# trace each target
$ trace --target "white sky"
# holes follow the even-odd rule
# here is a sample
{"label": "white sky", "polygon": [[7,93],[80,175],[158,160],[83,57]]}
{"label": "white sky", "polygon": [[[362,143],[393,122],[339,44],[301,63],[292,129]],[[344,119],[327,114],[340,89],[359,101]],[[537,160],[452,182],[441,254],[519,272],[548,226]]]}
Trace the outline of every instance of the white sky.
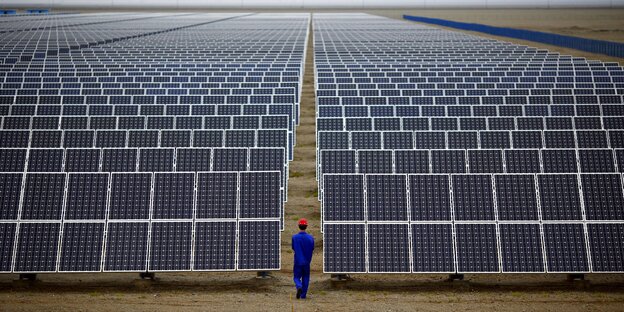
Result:
{"label": "white sky", "polygon": [[231,8],[348,8],[464,8],[525,7],[545,8],[550,7],[601,7],[624,6],[624,0],[0,0],[0,7],[53,7],[63,7],[67,8],[74,7],[116,7],[173,8],[178,7]]}

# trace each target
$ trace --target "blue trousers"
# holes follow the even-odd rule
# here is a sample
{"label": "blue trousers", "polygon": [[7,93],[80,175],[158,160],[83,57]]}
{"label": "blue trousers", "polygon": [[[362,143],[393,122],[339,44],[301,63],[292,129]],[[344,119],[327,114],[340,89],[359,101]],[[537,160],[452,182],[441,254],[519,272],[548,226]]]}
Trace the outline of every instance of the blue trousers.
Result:
{"label": "blue trousers", "polygon": [[310,279],[310,265],[295,265],[293,270],[294,276],[294,281],[296,288],[302,290],[301,294],[301,298],[306,298],[308,288]]}

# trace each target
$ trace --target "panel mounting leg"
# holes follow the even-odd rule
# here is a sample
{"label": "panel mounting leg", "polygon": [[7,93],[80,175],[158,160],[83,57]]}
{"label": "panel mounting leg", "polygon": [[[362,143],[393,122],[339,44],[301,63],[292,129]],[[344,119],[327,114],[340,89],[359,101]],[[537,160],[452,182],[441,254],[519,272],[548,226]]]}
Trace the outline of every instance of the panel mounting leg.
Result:
{"label": "panel mounting leg", "polygon": [[349,277],[347,274],[331,274],[331,276],[330,277],[332,282],[345,282],[351,279]]}
{"label": "panel mounting leg", "polygon": [[25,273],[23,274],[19,274],[19,280],[34,281],[36,280],[37,274],[31,273]]}
{"label": "panel mounting leg", "polygon": [[266,271],[258,271],[256,277],[258,279],[267,279],[271,277],[271,276],[270,272]]}
{"label": "panel mounting leg", "polygon": [[464,279],[464,274],[449,274],[449,276],[448,280],[451,281],[463,281]]}
{"label": "panel mounting leg", "polygon": [[154,280],[155,278],[155,273],[151,272],[141,272],[140,274],[140,278],[146,280],[144,279]]}

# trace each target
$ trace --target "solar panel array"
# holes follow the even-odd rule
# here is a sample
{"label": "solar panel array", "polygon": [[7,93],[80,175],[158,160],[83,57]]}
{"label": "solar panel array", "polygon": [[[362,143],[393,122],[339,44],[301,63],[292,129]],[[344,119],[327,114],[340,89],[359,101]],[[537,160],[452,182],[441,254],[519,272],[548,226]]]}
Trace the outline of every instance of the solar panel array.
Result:
{"label": "solar panel array", "polygon": [[624,272],[624,195],[622,185],[624,165],[624,70],[616,63],[606,63],[562,55],[524,46],[362,14],[314,14],[317,120],[319,197],[321,201],[324,238],[324,271],[328,273],[411,273],[559,272]]}
{"label": "solar panel array", "polygon": [[273,270],[280,269],[280,242],[288,180],[288,163],[292,158],[298,114],[309,21],[309,14],[173,14],[101,13],[38,17],[26,16],[0,20],[0,190],[0,271],[22,273],[55,272]]}

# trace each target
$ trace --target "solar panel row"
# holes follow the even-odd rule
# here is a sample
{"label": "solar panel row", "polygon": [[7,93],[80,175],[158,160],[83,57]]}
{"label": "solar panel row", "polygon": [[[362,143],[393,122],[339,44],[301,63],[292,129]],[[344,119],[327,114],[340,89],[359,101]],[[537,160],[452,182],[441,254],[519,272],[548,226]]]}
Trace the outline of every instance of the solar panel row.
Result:
{"label": "solar panel row", "polygon": [[317,171],[324,237],[324,271],[328,273],[411,273],[560,272],[624,272],[621,231],[624,227],[624,197],[621,172],[621,131],[624,126],[624,71],[619,64],[586,60],[519,45],[362,14],[314,14],[317,111]]}
{"label": "solar panel row", "polygon": [[274,270],[280,268],[280,241],[287,188],[288,164],[295,143],[294,128],[297,123],[309,20],[309,14],[153,14],[119,13],[115,14],[80,14],[32,19],[26,16],[0,22],[0,148],[2,206],[0,218],[0,271],[25,273],[54,272],[233,270]]}

